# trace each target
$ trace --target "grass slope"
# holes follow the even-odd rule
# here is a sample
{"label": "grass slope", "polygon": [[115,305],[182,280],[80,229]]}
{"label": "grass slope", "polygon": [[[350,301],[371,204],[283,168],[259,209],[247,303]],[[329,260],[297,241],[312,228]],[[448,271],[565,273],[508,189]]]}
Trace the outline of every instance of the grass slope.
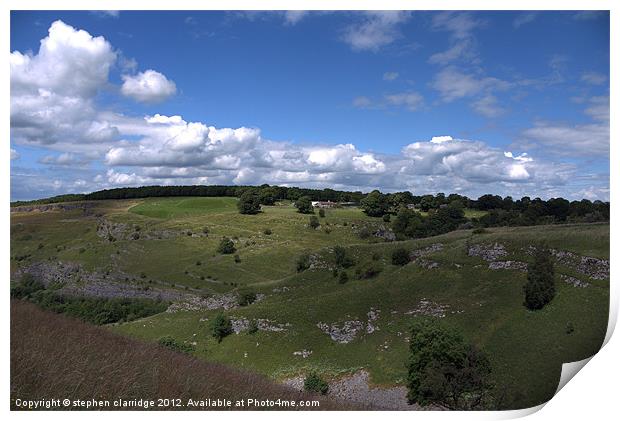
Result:
{"label": "grass slope", "polygon": [[[201,400],[206,398],[236,400],[252,398],[262,400],[319,400],[320,407],[304,409],[356,409],[355,407],[294,390],[275,384],[262,376],[203,361],[199,359],[152,344],[114,334],[108,330],[86,324],[77,320],[39,309],[35,305],[22,301],[11,301],[11,408],[16,410],[15,399],[30,400],[51,399],[92,400],[139,399],[156,400],[160,398],[180,398],[184,403],[188,399]],[[253,408],[232,408],[237,409],[257,409]]]}
{"label": "grass slope", "polygon": [[[605,259],[609,258],[609,224],[541,226],[491,229],[488,234],[473,235],[471,231],[459,231],[429,239],[387,243],[375,238],[363,240],[356,236],[360,226],[385,224],[378,218],[368,218],[358,209],[329,209],[318,230],[308,229],[308,216],[296,213],[290,204],[266,207],[260,215],[238,215],[232,198],[156,198],[131,201],[110,201],[97,208],[110,222],[141,226],[141,232],[184,232],[179,236],[158,240],[120,240],[110,244],[96,235],[96,221],[77,212],[12,213],[11,249],[13,270],[34,261],[50,259],[79,262],[92,269],[114,267],[169,287],[197,289],[206,294],[231,291],[244,287],[266,294],[266,299],[250,306],[226,311],[229,316],[250,319],[268,319],[275,323],[291,324],[286,332],[242,333],[225,338],[219,345],[208,333],[207,321],[220,311],[164,313],[152,317],[111,327],[114,331],[153,342],[167,334],[182,342],[196,342],[196,357],[242,367],[279,379],[316,370],[332,378],[364,368],[370,372],[373,383],[388,385],[403,384],[406,374],[408,328],[415,315],[405,313],[417,308],[424,299],[445,307],[444,323],[455,326],[490,355],[496,384],[507,393],[505,407],[528,407],[548,400],[556,389],[562,363],[586,358],[598,350],[606,332],[610,282],[586,279],[592,286],[578,289],[560,281],[559,274],[581,277],[570,268],[556,265],[558,293],[550,305],[540,312],[529,312],[522,306],[525,273],[512,270],[488,270],[488,262],[467,255],[467,245],[478,243],[503,243],[509,254],[505,260],[530,261],[525,249],[543,239],[553,248]],[[332,246],[344,245],[360,269],[376,265],[382,272],[372,279],[356,279],[354,268],[348,269],[350,281],[342,286],[327,268],[296,273],[295,260],[304,251],[319,255],[322,261],[333,264]],[[366,322],[370,309],[380,310],[376,332],[361,333],[350,344],[337,344],[316,326],[320,322],[331,324],[354,320]],[[426,269],[414,263],[399,268],[390,264],[391,251],[398,247],[417,249],[441,242],[444,249],[426,257],[440,264],[437,269]],[[222,256],[215,251],[222,235],[234,238],[241,262],[235,263],[232,255]],[[209,236],[187,236],[185,232],[199,233],[208,226]],[[305,349],[313,351],[307,359],[292,354]],[[575,332],[566,334],[566,324],[573,323]],[[18,262],[16,256],[31,255]],[[271,229],[272,235],[263,234],[266,228]]]}

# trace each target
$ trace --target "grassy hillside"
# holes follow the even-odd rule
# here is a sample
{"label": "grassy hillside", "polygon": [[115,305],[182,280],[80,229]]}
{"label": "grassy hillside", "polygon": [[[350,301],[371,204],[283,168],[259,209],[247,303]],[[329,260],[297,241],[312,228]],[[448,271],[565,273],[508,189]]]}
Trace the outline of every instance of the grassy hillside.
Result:
{"label": "grassy hillside", "polygon": [[[522,304],[526,273],[516,268],[490,270],[490,262],[470,252],[478,246],[484,249],[497,244],[503,251],[499,262],[511,261],[524,265],[532,259],[528,250],[544,239],[550,248],[574,254],[577,263],[582,256],[609,260],[609,224],[564,225],[490,229],[482,235],[467,229],[428,239],[388,243],[377,237],[363,239],[357,236],[362,227],[388,226],[379,218],[369,218],[358,209],[329,209],[318,230],[308,228],[308,216],[296,213],[290,204],[266,207],[260,215],[239,215],[232,198],[156,198],[140,200],[106,202],[89,211],[12,213],[11,250],[14,277],[38,261],[52,267],[60,262],[75,262],[82,268],[81,277],[104,271],[97,281],[123,284],[135,289],[193,295],[198,305],[185,305],[189,310],[175,311],[109,327],[116,332],[154,342],[165,335],[193,345],[197,357],[248,369],[281,381],[316,369],[332,380],[363,369],[369,372],[371,383],[383,386],[403,385],[406,375],[408,326],[415,317],[439,317],[444,324],[454,326],[490,355],[496,387],[505,392],[504,407],[528,407],[549,399],[557,387],[562,363],[586,358],[598,350],[606,332],[609,296],[609,279],[593,279],[569,259],[556,261],[557,296],[543,311],[529,312]],[[208,321],[221,311],[235,320],[241,330],[218,343],[208,332]],[[346,271],[349,281],[342,285],[334,275],[335,264],[333,246],[342,245],[355,264]],[[398,247],[423,254],[405,267],[391,265],[391,252]],[[247,307],[235,307],[235,295],[243,289],[259,293],[263,299]],[[233,238],[240,261],[215,251],[222,236]],[[348,327],[356,332],[344,344],[333,340],[327,332]],[[313,255],[311,269],[297,273],[295,260],[305,252]],[[252,320],[262,321],[262,328],[253,335],[243,328]],[[567,276],[588,285],[582,288],[565,282]],[[233,302],[224,309],[214,304],[227,297]],[[114,238],[102,234],[103,226]]]}
{"label": "grassy hillside", "polygon": [[128,400],[133,399],[181,398],[184,403],[188,399],[201,400],[206,398],[236,400],[245,399],[272,400],[283,399],[299,401],[317,400],[321,405],[317,409],[358,409],[350,405],[309,394],[298,392],[274,383],[261,376],[208,362],[152,344],[114,334],[105,329],[89,325],[73,319],[42,310],[32,304],[21,301],[11,301],[11,408],[16,410],[15,399],[30,400],[65,398],[87,400],[95,398],[111,401],[120,398]]}

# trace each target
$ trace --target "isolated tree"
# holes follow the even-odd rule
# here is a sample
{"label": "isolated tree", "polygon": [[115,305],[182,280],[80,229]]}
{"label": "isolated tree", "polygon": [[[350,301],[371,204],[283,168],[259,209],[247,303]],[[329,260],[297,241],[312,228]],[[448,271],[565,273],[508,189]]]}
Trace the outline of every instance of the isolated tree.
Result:
{"label": "isolated tree", "polygon": [[394,265],[396,265],[403,266],[410,262],[409,253],[406,249],[402,248],[398,248],[393,251],[393,252],[391,257],[393,266]]}
{"label": "isolated tree", "polygon": [[318,228],[320,225],[320,223],[318,219],[315,215],[311,215],[309,219],[309,226],[314,229]]}
{"label": "isolated tree", "polygon": [[380,217],[387,213],[390,204],[387,196],[383,194],[377,190],[373,190],[360,202],[362,210],[369,216],[376,217]]}
{"label": "isolated tree", "polygon": [[329,387],[326,381],[322,378],[316,373],[312,371],[304,380],[304,389],[310,392],[319,393],[323,395],[327,394]]}
{"label": "isolated tree", "polygon": [[353,259],[346,253],[346,249],[344,247],[337,245],[333,249],[335,261],[336,265],[344,268],[348,268],[354,265]]}
{"label": "isolated tree", "polygon": [[489,361],[485,354],[472,345],[465,342],[461,335],[454,331],[443,327],[436,321],[425,320],[415,324],[412,329],[412,334],[410,342],[410,357],[408,365],[407,385],[409,390],[407,396],[409,403],[417,403],[423,406],[434,404],[457,410],[463,410],[483,408],[490,398],[490,391],[491,387],[490,376],[491,370]]}
{"label": "isolated tree", "polygon": [[261,204],[266,205],[274,205],[277,199],[277,194],[278,194],[277,190],[273,187],[265,187],[260,190],[259,196],[259,200]]}
{"label": "isolated tree", "polygon": [[231,254],[235,253],[236,249],[232,240],[224,236],[221,240],[219,245],[217,251],[222,254]]}
{"label": "isolated tree", "polygon": [[319,209],[318,213],[319,215],[319,217],[324,218],[325,216],[325,210],[323,209]]}
{"label": "isolated tree", "polygon": [[210,325],[211,335],[218,340],[218,343],[222,341],[223,338],[229,335],[233,332],[232,328],[232,324],[229,318],[222,313],[220,313],[211,321]]}
{"label": "isolated tree", "polygon": [[296,208],[297,208],[299,213],[307,214],[311,214],[314,213],[314,209],[312,205],[312,203],[309,197],[307,196],[303,196],[296,200],[294,204]]}
{"label": "isolated tree", "polygon": [[524,291],[525,295],[524,304],[528,309],[533,310],[541,309],[553,299],[555,294],[554,267],[550,252],[545,246],[540,246],[535,249],[533,263],[528,264],[527,281],[524,287]]}
{"label": "isolated tree", "polygon": [[259,195],[256,190],[252,189],[247,190],[241,195],[237,204],[239,213],[244,214],[256,214],[260,212],[260,204],[261,204]]}

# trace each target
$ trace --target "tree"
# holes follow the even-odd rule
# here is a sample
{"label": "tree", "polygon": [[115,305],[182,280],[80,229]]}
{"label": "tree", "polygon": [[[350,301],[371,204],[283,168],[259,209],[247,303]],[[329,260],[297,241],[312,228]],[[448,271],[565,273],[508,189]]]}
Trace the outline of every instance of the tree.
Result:
{"label": "tree", "polygon": [[257,297],[256,293],[252,291],[244,291],[240,293],[237,301],[240,306],[247,306],[251,304],[256,301]]}
{"label": "tree", "polygon": [[312,372],[305,378],[304,383],[304,389],[310,392],[319,393],[323,395],[327,394],[329,387],[326,381],[321,378],[316,372]]}
{"label": "tree", "polygon": [[261,206],[260,198],[258,194],[255,189],[249,189],[244,192],[240,197],[237,206],[240,214],[256,214],[260,212]]}
{"label": "tree", "polygon": [[223,338],[229,335],[233,332],[232,328],[232,324],[229,318],[222,313],[220,313],[211,321],[210,328],[212,336],[218,340],[218,343],[222,341]]}
{"label": "tree", "polygon": [[369,216],[376,217],[381,217],[388,212],[389,205],[388,197],[377,190],[373,190],[360,202],[362,210]]}
{"label": "tree", "polygon": [[296,264],[296,268],[297,272],[302,272],[310,268],[310,256],[307,254],[302,254],[297,260]]}
{"label": "tree", "polygon": [[318,213],[319,213],[319,217],[324,218],[325,216],[325,210],[321,208]]}
{"label": "tree", "polygon": [[259,200],[260,204],[272,206],[270,205],[274,205],[277,199],[278,192],[277,191],[274,187],[265,187],[260,190],[259,195]]}
{"label": "tree", "polygon": [[311,215],[309,219],[309,226],[314,229],[318,228],[320,225],[320,223],[318,219],[315,215]]}
{"label": "tree", "polygon": [[294,205],[298,210],[299,213],[307,214],[311,214],[314,213],[314,209],[311,202],[310,198],[307,196],[303,196],[301,197],[295,201]]}
{"label": "tree", "polygon": [[553,264],[549,250],[543,246],[538,246],[534,253],[534,262],[529,264],[528,263],[527,282],[524,287],[524,291],[525,295],[524,304],[528,309],[533,310],[541,309],[553,299],[555,295],[554,269]]}
{"label": "tree", "polygon": [[354,261],[351,257],[347,255],[346,250],[344,247],[338,245],[333,248],[335,260],[336,265],[344,268],[348,268],[354,265]]}
{"label": "tree", "polygon": [[393,251],[392,256],[392,264],[402,266],[410,262],[409,253],[406,249],[402,248],[398,248]]}
{"label": "tree", "polygon": [[221,240],[219,245],[217,251],[222,254],[231,254],[235,253],[236,249],[232,240],[224,236]]}
{"label": "tree", "polygon": [[339,281],[340,284],[345,284],[349,279],[347,272],[343,270],[344,271],[340,272],[338,281]]}
{"label": "tree", "polygon": [[489,361],[485,354],[474,346],[465,342],[461,335],[455,331],[442,327],[438,322],[426,320],[413,325],[410,343],[410,358],[408,364],[407,386],[409,390],[407,396],[409,403],[417,403],[423,406],[434,404],[457,410],[474,409],[484,407],[490,397],[491,384],[490,379],[491,370]]}

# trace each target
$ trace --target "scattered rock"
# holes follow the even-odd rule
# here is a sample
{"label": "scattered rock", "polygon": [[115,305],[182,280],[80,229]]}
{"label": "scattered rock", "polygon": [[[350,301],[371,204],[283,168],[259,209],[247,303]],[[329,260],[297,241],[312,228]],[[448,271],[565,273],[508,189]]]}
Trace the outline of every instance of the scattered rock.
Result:
{"label": "scattered rock", "polygon": [[305,359],[306,358],[307,358],[313,353],[311,352],[313,351],[304,349],[301,351],[297,351],[293,352],[293,355],[298,356],[300,356]]}
{"label": "scattered rock", "polygon": [[472,257],[479,257],[488,262],[491,262],[497,260],[502,257],[504,257],[508,254],[504,246],[498,243],[492,244],[479,244],[471,245],[468,250],[468,255]]}
{"label": "scattered rock", "polygon": [[448,305],[444,305],[438,304],[426,299],[422,299],[418,304],[417,307],[411,310],[404,313],[408,315],[423,316],[428,316],[441,318],[445,317],[446,312],[449,307]]}
{"label": "scattered rock", "polygon": [[375,330],[379,330],[378,326],[374,325],[373,323],[377,321],[379,316],[380,310],[377,310],[373,308],[372,307],[368,313],[367,312],[368,319],[366,328],[366,332],[369,334],[374,332]]}
{"label": "scattered rock", "polygon": [[442,250],[443,250],[443,244],[441,243],[434,243],[432,245],[422,249],[415,250],[410,253],[410,260],[415,260],[420,257],[426,256],[432,253],[438,252]]}
{"label": "scattered rock", "polygon": [[439,263],[424,259],[416,259],[415,262],[420,266],[426,269],[432,269],[437,268],[439,267]]}
{"label": "scattered rock", "polygon": [[[258,330],[265,331],[276,332],[280,332],[288,330],[291,326],[291,323],[280,324],[282,323],[277,323],[268,319],[257,319],[256,321]],[[249,319],[231,317],[231,323],[234,333],[238,334],[249,329],[250,323]]]}
{"label": "scattered rock", "polygon": [[564,282],[575,287],[581,288],[585,288],[590,286],[590,283],[583,281],[573,277],[561,274],[560,277]]}
{"label": "scattered rock", "polygon": [[361,332],[364,328],[364,323],[357,320],[350,320],[345,322],[340,326],[336,324],[329,325],[321,322],[317,323],[317,327],[330,336],[333,341],[344,344],[348,343],[354,340],[360,331]]}
{"label": "scattered rock", "polygon": [[492,270],[517,270],[523,272],[527,272],[527,266],[528,266],[526,262],[516,261],[494,261],[490,262],[488,268]]}
{"label": "scattered rock", "polygon": [[396,236],[392,230],[382,225],[377,231],[375,231],[373,235],[378,238],[382,238],[386,241],[391,242],[396,240]]}
{"label": "scattered rock", "polygon": [[181,301],[175,302],[168,308],[167,312],[173,313],[179,311],[193,311],[223,309],[226,310],[234,308],[238,306],[238,298],[236,294],[228,293],[205,298],[196,296],[190,296]]}

